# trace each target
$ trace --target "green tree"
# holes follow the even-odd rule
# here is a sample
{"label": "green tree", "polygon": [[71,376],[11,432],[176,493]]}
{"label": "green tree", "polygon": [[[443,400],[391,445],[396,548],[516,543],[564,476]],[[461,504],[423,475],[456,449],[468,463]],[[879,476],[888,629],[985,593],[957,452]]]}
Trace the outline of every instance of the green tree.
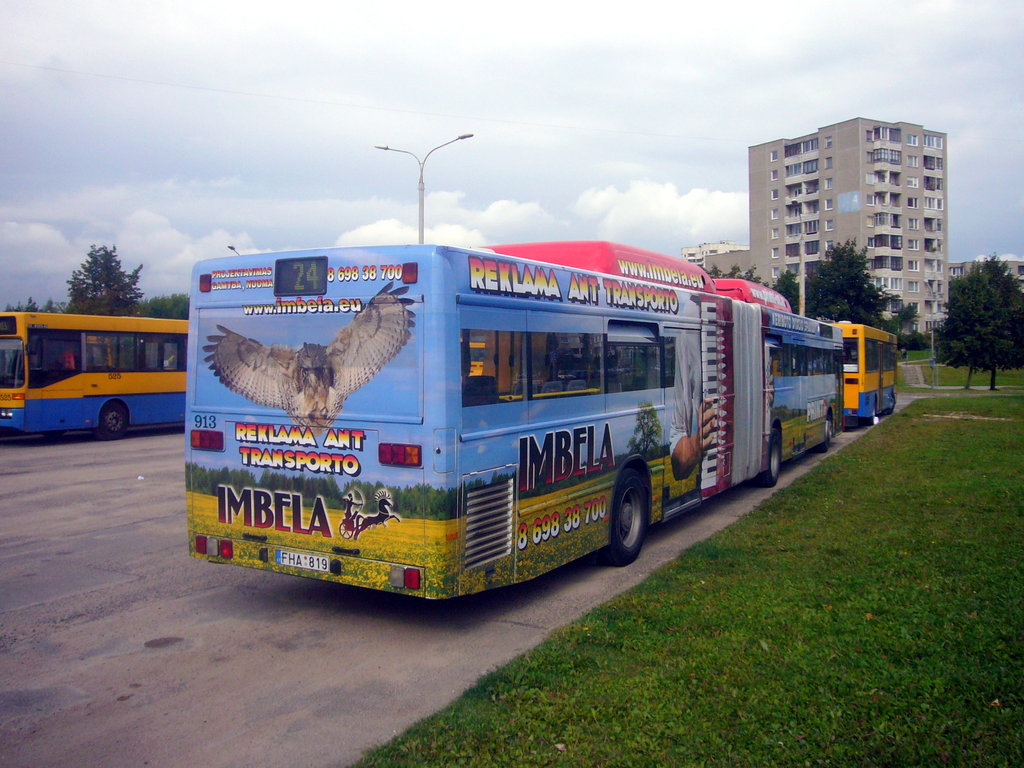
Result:
{"label": "green tree", "polygon": [[968,367],[966,387],[970,388],[971,378],[975,370],[990,372],[990,390],[996,390],[996,371],[1024,367],[1024,297],[1007,265],[993,255],[975,265],[962,276],[950,281],[946,318],[939,332],[939,360],[951,367]]}
{"label": "green tree", "polygon": [[797,274],[787,269],[782,271],[779,277],[772,286],[774,290],[783,295],[789,302],[794,312],[796,312],[799,306],[799,284]]}
{"label": "green tree", "polygon": [[867,248],[857,249],[855,241],[849,240],[842,244],[831,247],[819,262],[817,272],[805,282],[805,295],[806,312],[808,316],[836,322],[844,320],[878,327],[882,322],[888,296],[874,285],[867,266]]}
{"label": "green tree", "polygon": [[189,296],[185,293],[176,293],[163,296],[158,296],[142,300],[137,306],[137,315],[145,317],[180,319],[188,319],[189,307]]}
{"label": "green tree", "polygon": [[884,318],[878,327],[896,335],[898,347],[902,349],[911,349],[918,348],[920,334],[911,330],[918,318],[918,313],[915,307],[911,305],[905,305],[899,312],[888,318]]}
{"label": "green tree", "polygon": [[142,264],[129,273],[123,269],[115,246],[111,247],[92,245],[86,259],[79,268],[75,270],[69,280],[69,300],[67,311],[71,313],[130,316],[135,314],[137,306],[144,295],[138,287]]}
{"label": "green tree", "polygon": [[5,311],[25,312],[61,313],[65,311],[65,305],[50,298],[41,306],[30,296],[26,302],[19,302],[16,304],[7,304]]}
{"label": "green tree", "polygon": [[720,279],[724,278],[731,279],[741,279],[760,284],[767,285],[757,274],[756,267],[751,267],[744,271],[736,264],[732,265],[728,273],[723,272],[717,264],[714,264],[705,271],[714,279]]}

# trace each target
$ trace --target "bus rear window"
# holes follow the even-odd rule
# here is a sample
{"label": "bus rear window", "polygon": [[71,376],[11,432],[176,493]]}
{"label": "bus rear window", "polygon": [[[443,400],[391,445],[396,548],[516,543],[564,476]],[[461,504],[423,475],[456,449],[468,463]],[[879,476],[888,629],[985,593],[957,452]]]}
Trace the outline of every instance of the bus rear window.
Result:
{"label": "bus rear window", "polygon": [[859,373],[859,364],[858,343],[858,339],[844,339],[843,346],[843,369],[844,373]]}

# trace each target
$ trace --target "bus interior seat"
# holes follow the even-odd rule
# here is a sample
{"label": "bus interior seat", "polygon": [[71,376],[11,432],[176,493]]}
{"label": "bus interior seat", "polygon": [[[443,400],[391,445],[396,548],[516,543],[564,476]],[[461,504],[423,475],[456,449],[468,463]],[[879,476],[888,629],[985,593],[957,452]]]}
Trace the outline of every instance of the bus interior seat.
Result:
{"label": "bus interior seat", "polygon": [[498,398],[495,376],[477,375],[479,376],[469,376],[466,380],[463,392],[463,406],[471,406],[496,403]]}

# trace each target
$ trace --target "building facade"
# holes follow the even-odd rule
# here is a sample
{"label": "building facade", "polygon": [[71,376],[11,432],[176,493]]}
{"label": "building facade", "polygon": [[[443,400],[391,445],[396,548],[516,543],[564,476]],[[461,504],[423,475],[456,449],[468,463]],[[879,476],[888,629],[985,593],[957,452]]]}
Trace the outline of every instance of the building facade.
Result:
{"label": "building facade", "polygon": [[724,240],[714,243],[703,243],[699,245],[682,247],[680,252],[683,259],[704,268],[707,264],[708,257],[721,254],[745,251],[749,251],[749,246],[738,244],[733,241]]}
{"label": "building facade", "polygon": [[[1024,257],[1013,255],[1005,255],[997,257],[1006,264],[1011,274],[1016,280],[1019,288],[1024,292]],[[979,263],[980,259],[977,258],[973,260],[964,262],[948,262],[948,275],[951,280],[957,277],[962,277]]]}
{"label": "building facade", "polygon": [[793,139],[780,139],[748,147],[750,246],[760,272],[774,280],[786,269],[810,276],[829,247],[850,240],[867,249],[869,270],[877,286],[891,295],[889,310],[894,313],[907,304],[917,308],[917,331],[940,325],[947,296],[948,227],[947,134],[904,122],[891,123],[857,118],[819,128],[816,132]]}

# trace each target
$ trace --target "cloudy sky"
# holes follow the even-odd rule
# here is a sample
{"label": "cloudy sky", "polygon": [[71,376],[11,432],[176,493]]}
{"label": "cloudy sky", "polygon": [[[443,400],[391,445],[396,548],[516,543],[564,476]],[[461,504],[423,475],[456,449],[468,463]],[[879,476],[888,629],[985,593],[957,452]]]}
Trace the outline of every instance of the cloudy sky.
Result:
{"label": "cloudy sky", "polygon": [[68,278],[93,244],[116,245],[126,269],[143,264],[141,285],[147,296],[185,291],[194,260],[224,255],[229,244],[244,252],[336,245],[416,242],[418,166],[412,157],[373,149],[380,143],[422,154],[462,133],[475,136],[434,152],[426,166],[427,241],[461,245],[556,239],[611,239],[672,254],[682,246],[720,240],[747,242],[747,147],[855,117],[914,122],[949,134],[950,259],[958,261],[989,253],[1020,254],[1024,248],[1024,16],[1015,0],[900,0],[678,3],[639,1],[609,4],[524,0],[511,4],[437,1],[365,3],[161,0],[11,0],[0,29],[0,307],[28,298],[65,300]]}

